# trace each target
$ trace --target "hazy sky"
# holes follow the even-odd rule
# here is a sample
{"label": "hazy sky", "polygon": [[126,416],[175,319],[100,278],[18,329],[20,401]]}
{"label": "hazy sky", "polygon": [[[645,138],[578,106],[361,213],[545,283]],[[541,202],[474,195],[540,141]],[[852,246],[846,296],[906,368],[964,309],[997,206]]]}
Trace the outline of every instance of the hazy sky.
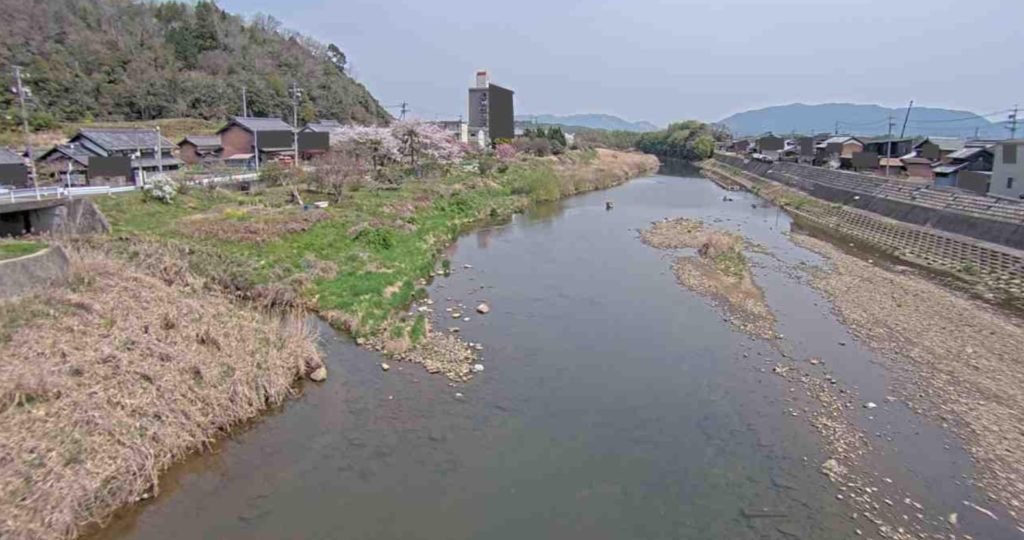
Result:
{"label": "hazy sky", "polygon": [[606,1],[515,0],[510,2],[455,0],[219,0],[222,7],[234,13],[273,15],[288,27],[344,49],[358,77],[386,106],[408,101],[413,111],[424,118],[451,117],[466,113],[466,91],[477,68],[488,68],[494,82],[515,89],[517,114],[602,112],[662,124],[679,119],[717,120],[734,112],[776,104],[839,101],[904,106],[910,98],[920,105],[966,109],[982,114],[1024,104],[1024,0],[797,0],[768,2],[725,0],[659,2],[654,0]]}

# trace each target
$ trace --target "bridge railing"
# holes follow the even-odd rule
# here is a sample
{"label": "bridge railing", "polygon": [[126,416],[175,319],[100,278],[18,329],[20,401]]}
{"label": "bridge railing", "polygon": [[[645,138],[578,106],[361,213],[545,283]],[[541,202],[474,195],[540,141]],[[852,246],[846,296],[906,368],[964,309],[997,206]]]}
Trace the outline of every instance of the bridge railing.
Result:
{"label": "bridge railing", "polygon": [[[98,195],[105,195],[140,190],[141,186],[131,185],[123,186],[83,186],[77,187],[57,186],[50,186],[35,188],[7,189],[0,188],[0,204],[9,204],[32,200],[54,199]],[[258,178],[258,173],[246,173],[242,174],[233,174],[190,179],[187,183],[191,185],[209,185],[235,182],[250,181]]]}

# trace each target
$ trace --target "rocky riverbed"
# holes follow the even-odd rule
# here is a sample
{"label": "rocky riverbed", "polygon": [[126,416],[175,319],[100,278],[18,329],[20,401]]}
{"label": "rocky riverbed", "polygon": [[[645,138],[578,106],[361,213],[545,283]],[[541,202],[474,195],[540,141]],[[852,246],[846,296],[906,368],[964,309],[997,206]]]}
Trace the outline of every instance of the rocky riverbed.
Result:
{"label": "rocky riverbed", "polygon": [[792,235],[793,241],[828,258],[831,268],[813,271],[812,284],[830,297],[835,311],[860,339],[891,361],[896,375],[893,393],[910,407],[933,418],[958,435],[979,466],[979,484],[1020,522],[1024,515],[1024,354],[1024,329],[1019,318],[937,284],[905,268],[890,268],[849,255],[827,242],[800,234]]}

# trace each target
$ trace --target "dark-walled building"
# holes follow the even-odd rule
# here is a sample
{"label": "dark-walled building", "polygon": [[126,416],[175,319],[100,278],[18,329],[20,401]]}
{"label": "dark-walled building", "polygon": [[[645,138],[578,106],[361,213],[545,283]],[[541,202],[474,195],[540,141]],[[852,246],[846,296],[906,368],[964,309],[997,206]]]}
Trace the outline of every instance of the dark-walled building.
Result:
{"label": "dark-walled building", "polygon": [[469,123],[470,137],[482,132],[484,141],[493,141],[499,139],[512,139],[515,135],[514,108],[514,92],[509,89],[490,83],[488,73],[484,71],[478,71],[476,75],[476,86],[469,89]]}

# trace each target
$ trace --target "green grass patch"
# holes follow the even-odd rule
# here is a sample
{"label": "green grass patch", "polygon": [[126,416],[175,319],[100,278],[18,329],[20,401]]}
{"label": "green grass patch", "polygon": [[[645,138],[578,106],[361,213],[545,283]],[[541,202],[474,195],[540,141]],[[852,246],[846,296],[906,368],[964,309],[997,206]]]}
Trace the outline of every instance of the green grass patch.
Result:
{"label": "green grass patch", "polygon": [[741,278],[747,270],[748,264],[745,256],[739,249],[730,249],[720,253],[714,257],[715,266],[722,273],[734,278]]}
{"label": "green grass patch", "polygon": [[[186,258],[192,272],[239,292],[261,288],[294,287],[297,295],[322,312],[335,311],[343,314],[356,336],[376,334],[398,325],[414,340],[426,333],[426,321],[419,317],[413,322],[399,323],[396,316],[426,294],[419,282],[432,274],[444,249],[471,227],[484,221],[503,219],[533,203],[560,198],[560,182],[550,164],[536,161],[512,164],[505,172],[480,175],[458,171],[436,180],[407,180],[397,189],[363,189],[352,191],[325,210],[330,216],[303,230],[272,236],[259,242],[228,241],[201,234],[183,234],[183,221],[200,215],[206,227],[218,220],[237,226],[239,222],[258,222],[246,209],[251,206],[265,207],[259,215],[289,205],[290,188],[272,187],[254,195],[195,187],[168,204],[148,201],[136,193],[97,198],[97,202],[111,224],[115,236],[173,247]],[[133,250],[132,242],[122,242],[125,258],[146,256]],[[306,191],[299,193],[306,202],[328,199],[325,195]],[[581,154],[580,161],[591,161],[594,157]],[[450,269],[450,261],[442,260],[442,268]]]}
{"label": "green grass patch", "polygon": [[40,251],[46,248],[47,244],[43,242],[31,241],[9,240],[0,240],[0,260],[12,259],[32,254]]}

